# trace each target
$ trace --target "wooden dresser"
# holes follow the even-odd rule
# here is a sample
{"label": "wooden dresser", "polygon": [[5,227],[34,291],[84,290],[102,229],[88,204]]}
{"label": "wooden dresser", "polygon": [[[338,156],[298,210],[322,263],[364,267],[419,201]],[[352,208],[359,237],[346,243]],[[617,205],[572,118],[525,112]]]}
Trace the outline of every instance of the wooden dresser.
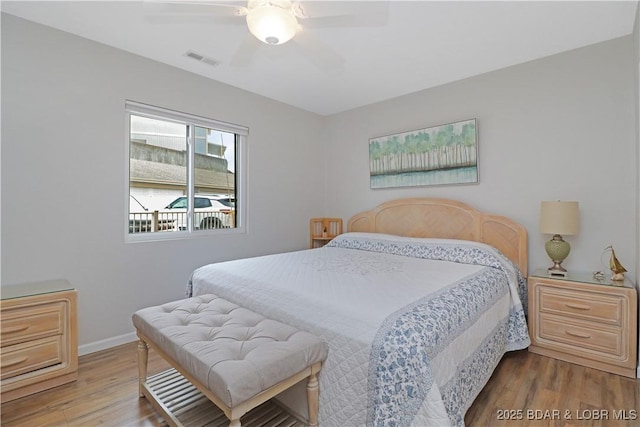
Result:
{"label": "wooden dresser", "polygon": [[532,342],[529,351],[539,354],[629,377],[636,378],[637,348],[637,292],[630,281],[613,282],[608,279],[597,280],[590,274],[571,273],[565,278],[549,277],[546,270],[537,270],[528,278],[529,316],[529,328]]}
{"label": "wooden dresser", "polygon": [[4,402],[12,400],[69,382],[76,380],[78,367],[76,306],[78,293],[65,280],[57,280],[21,285],[3,286],[1,290],[0,313],[0,400]]}

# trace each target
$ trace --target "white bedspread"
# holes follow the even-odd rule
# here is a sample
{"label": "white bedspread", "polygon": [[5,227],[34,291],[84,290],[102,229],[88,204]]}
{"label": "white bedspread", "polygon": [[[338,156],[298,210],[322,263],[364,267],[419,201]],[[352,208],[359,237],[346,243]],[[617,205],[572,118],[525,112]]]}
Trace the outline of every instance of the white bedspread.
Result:
{"label": "white bedspread", "polygon": [[[328,342],[330,351],[320,375],[320,424],[326,426],[387,425],[391,426],[464,425],[464,414],[489,377],[504,352],[529,346],[528,337],[519,293],[523,294],[524,282],[511,263],[494,249],[482,244],[449,240],[417,239],[366,233],[345,233],[323,248],[239,260],[207,265],[193,271],[188,290],[189,295],[212,293],[264,315],[318,335]],[[474,293],[484,281],[502,282],[488,286],[492,291]],[[458,309],[456,299],[475,294]],[[397,368],[413,357],[412,363]],[[427,324],[429,331],[420,331]]]}

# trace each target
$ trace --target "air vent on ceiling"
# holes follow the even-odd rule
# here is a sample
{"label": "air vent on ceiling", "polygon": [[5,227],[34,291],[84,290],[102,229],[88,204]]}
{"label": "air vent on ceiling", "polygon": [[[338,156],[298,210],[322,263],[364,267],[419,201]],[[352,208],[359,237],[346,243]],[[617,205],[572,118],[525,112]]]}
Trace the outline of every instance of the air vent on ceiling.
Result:
{"label": "air vent on ceiling", "polygon": [[221,62],[214,59],[197,53],[189,50],[190,51],[185,52],[185,56],[207,64],[211,66],[217,66],[221,64]]}

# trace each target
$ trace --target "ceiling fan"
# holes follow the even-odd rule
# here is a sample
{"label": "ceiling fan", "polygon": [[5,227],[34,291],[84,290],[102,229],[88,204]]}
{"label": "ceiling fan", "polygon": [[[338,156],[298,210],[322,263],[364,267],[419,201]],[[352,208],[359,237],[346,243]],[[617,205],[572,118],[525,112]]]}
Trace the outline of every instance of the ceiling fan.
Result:
{"label": "ceiling fan", "polygon": [[237,11],[246,15],[246,20],[249,30],[258,40],[271,45],[276,45],[284,43],[288,41],[294,37],[298,28],[297,18],[305,18],[299,3],[293,3],[288,0],[275,0],[269,1],[253,0],[249,0],[246,8],[239,9]]}
{"label": "ceiling fan", "polygon": [[[153,0],[146,3],[169,5],[163,12],[189,18],[205,18],[213,14],[217,22],[237,24],[241,22],[238,18],[244,18],[250,34],[258,40],[268,45],[279,45],[292,41],[304,49],[303,54],[320,68],[332,72],[342,68],[345,60],[337,53],[305,31],[306,28],[377,26],[386,24],[388,12],[387,2],[322,2],[316,1],[304,2],[288,0],[250,0],[243,2],[235,1]],[[245,41],[231,62],[232,67],[247,65],[255,52],[259,47],[250,39]]]}

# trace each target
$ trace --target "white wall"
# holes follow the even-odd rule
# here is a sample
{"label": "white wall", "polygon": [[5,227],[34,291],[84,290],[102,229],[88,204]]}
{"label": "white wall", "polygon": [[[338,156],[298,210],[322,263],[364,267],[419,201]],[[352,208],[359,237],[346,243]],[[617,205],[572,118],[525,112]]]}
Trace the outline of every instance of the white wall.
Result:
{"label": "white wall", "polygon": [[[211,262],[308,247],[308,218],[322,215],[323,170],[316,164],[323,151],[318,139],[323,121],[322,117],[97,43],[3,14],[2,29],[2,285],[66,277],[79,291],[79,340],[81,347],[132,332],[131,315],[138,308],[181,298],[190,273],[196,267]],[[249,127],[248,228],[247,234],[178,241],[125,244],[126,133],[124,107],[125,98]]]}
{"label": "white wall", "polygon": [[[634,105],[634,61],[632,37],[625,37],[482,75],[335,115],[330,118],[328,143],[330,172],[327,176],[325,215],[347,218],[359,211],[371,208],[383,201],[395,198],[420,196],[453,198],[464,201],[481,210],[512,217],[527,228],[529,235],[529,269],[550,266],[543,245],[551,237],[540,234],[538,226],[540,200],[576,200],[580,202],[582,228],[579,235],[565,238],[572,244],[572,252],[563,265],[569,269],[589,271],[607,268],[608,256],[601,261],[602,249],[613,243],[620,260],[630,272],[628,277],[635,278],[637,252],[636,241],[637,164]],[[368,138],[421,128],[470,118],[477,118],[479,141],[479,185],[400,188],[371,190],[369,186],[368,163]]]}

